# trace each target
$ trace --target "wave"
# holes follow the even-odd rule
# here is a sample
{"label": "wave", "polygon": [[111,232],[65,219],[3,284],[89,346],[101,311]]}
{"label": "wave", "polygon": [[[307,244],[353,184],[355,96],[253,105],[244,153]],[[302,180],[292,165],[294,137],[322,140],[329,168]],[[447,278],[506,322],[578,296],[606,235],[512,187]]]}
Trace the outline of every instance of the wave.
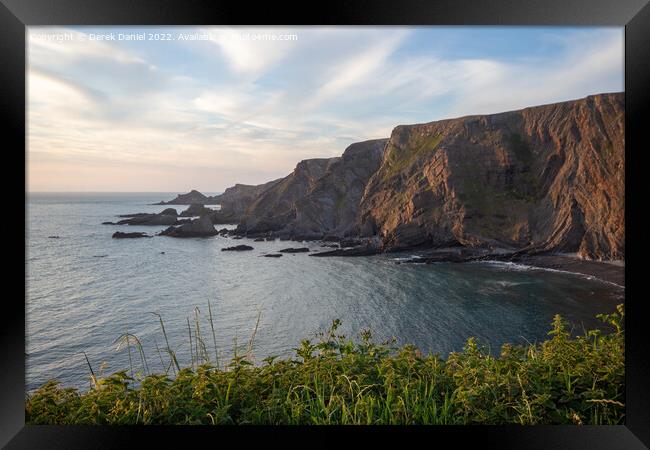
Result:
{"label": "wave", "polygon": [[475,261],[470,263],[490,265],[502,268],[506,270],[521,271],[543,271],[567,274],[579,276],[588,280],[592,280],[611,285],[625,290],[625,286],[591,275],[582,273],[559,269],[549,268],[504,261],[490,260],[488,261]]}
{"label": "wave", "polygon": [[404,257],[397,257],[391,259],[394,261],[408,261],[420,259],[423,257],[416,255],[410,255],[412,256]]}
{"label": "wave", "polygon": [[494,281],[489,281],[490,283],[495,284],[501,287],[510,287],[528,284],[534,284],[534,282],[515,282],[499,280],[492,280]]}

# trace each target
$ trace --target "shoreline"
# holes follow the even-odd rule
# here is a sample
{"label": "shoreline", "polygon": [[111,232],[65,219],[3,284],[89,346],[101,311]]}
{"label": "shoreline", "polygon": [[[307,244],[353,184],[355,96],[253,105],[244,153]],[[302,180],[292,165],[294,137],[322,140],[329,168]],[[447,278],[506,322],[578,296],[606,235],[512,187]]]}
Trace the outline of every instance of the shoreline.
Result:
{"label": "shoreline", "polygon": [[429,251],[419,251],[412,249],[407,257],[402,258],[396,255],[403,255],[408,252],[395,252],[395,263],[400,264],[427,264],[444,262],[461,264],[466,263],[479,263],[510,264],[544,270],[549,270],[590,277],[606,283],[625,289],[625,264],[624,260],[608,261],[599,261],[582,259],[575,254],[556,254],[548,253],[526,254],[517,254],[505,249],[498,249],[489,254],[476,249],[460,248],[447,248]]}
{"label": "shoreline", "polygon": [[513,262],[533,267],[556,270],[593,277],[605,282],[616,285],[624,289],[625,287],[625,265],[619,262],[607,261],[598,261],[584,260],[577,257],[562,255],[532,255],[522,257]]}
{"label": "shoreline", "polygon": [[[461,247],[451,247],[432,249],[419,248],[405,249],[394,252],[385,252],[379,251],[376,239],[356,237],[328,239],[324,233],[319,236],[286,236],[276,232],[244,233],[239,232],[235,224],[228,224],[236,228],[216,230],[214,234],[227,236],[233,238],[245,238],[252,241],[256,238],[277,239],[301,243],[312,241],[320,241],[322,245],[332,240],[339,244],[338,248],[313,252],[308,256],[321,257],[330,257],[335,256],[346,257],[370,256],[380,254],[402,254],[408,252],[414,252],[417,256],[412,255],[408,257],[395,259],[397,264],[412,263],[452,262],[456,263],[469,262],[497,262],[518,264],[533,268],[553,270],[573,274],[591,277],[616,286],[625,289],[625,260],[607,261],[599,261],[582,259],[575,253],[527,253],[510,248],[492,248],[491,252],[484,249]],[[352,244],[343,244],[346,240]]]}
{"label": "shoreline", "polygon": [[[457,263],[480,262],[509,262],[540,269],[545,269],[558,271],[595,278],[601,281],[625,288],[625,260],[601,261],[583,259],[574,253],[553,254],[549,253],[525,254],[513,255],[513,249],[498,248],[493,250],[494,259],[490,259],[484,252],[478,249],[453,247],[441,248],[436,250],[415,248],[396,252],[382,252],[377,250],[376,244],[367,239],[354,237],[349,240],[358,240],[358,244],[351,247],[342,247],[314,252],[308,255],[315,257],[352,257],[382,255],[397,255],[409,253],[407,257],[395,261],[399,264],[405,263],[426,264],[432,262],[450,262]],[[288,242],[304,243],[311,240],[299,239],[287,239]],[[252,236],[244,235],[246,239],[253,240]],[[230,232],[235,235],[236,230]]]}

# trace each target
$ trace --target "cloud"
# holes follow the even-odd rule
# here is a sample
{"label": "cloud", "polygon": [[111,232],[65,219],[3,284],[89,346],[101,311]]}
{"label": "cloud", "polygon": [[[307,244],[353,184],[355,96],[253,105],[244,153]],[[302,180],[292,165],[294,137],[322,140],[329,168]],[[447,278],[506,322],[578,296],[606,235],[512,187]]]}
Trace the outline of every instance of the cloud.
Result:
{"label": "cloud", "polygon": [[[540,37],[552,51],[512,55],[506,54],[453,56],[428,40],[425,29],[347,27],[341,28],[242,28],[222,30],[225,35],[244,32],[298,34],[298,42],[255,42],[232,38],[211,42],[180,43],[146,42],[138,44],[44,40],[35,33],[47,30],[30,27],[28,54],[28,181],[30,189],[59,190],[81,190],[150,190],[178,190],[194,188],[217,192],[236,182],[259,183],[288,174],[300,159],[339,155],[351,142],[388,136],[395,125],[430,121],[463,115],[496,112],[579,97],[608,90],[622,90],[623,38],[622,30],[547,31]],[[79,37],[82,31],[56,27],[55,31]],[[117,175],[122,169],[124,181]]]}
{"label": "cloud", "polygon": [[337,97],[344,92],[353,88],[357,88],[373,78],[380,69],[387,64],[387,60],[406,38],[409,33],[402,31],[390,34],[363,51],[352,55],[347,59],[336,65],[329,70],[329,78],[323,85],[318,88],[309,101],[304,104],[305,108],[313,108],[324,102]]}
{"label": "cloud", "polygon": [[93,97],[101,96],[97,94],[93,95],[92,91],[85,88],[81,85],[37,69],[29,69],[27,86],[29,98],[33,100],[29,103],[35,107],[31,111],[37,110],[37,106],[47,105],[51,108],[64,108],[70,111],[78,111],[84,109],[89,109],[93,103]]}
{"label": "cloud", "polygon": [[71,28],[47,27],[37,27],[28,27],[27,31],[29,63],[44,66],[58,66],[64,64],[69,64],[90,59],[95,60],[109,60],[116,63],[145,65],[152,70],[157,69],[154,65],[147,63],[144,59],[113,44],[109,41],[90,40],[89,33],[82,32]]}
{"label": "cloud", "polygon": [[489,71],[476,70],[467,78],[468,84],[459,86],[453,91],[454,97],[453,105],[449,109],[450,115],[487,114],[579,98],[608,90],[623,90],[623,34],[621,30],[606,30],[601,31],[582,33],[560,41],[563,45],[562,50],[553,58],[530,58],[522,61],[504,62],[498,63],[499,70]]}
{"label": "cloud", "polygon": [[296,46],[297,41],[291,40],[264,39],[265,34],[267,38],[277,37],[281,35],[294,34],[286,29],[263,27],[245,28],[241,27],[233,28],[212,27],[199,30],[212,36],[210,41],[220,52],[227,62],[231,70],[238,74],[255,78],[287,57]]}

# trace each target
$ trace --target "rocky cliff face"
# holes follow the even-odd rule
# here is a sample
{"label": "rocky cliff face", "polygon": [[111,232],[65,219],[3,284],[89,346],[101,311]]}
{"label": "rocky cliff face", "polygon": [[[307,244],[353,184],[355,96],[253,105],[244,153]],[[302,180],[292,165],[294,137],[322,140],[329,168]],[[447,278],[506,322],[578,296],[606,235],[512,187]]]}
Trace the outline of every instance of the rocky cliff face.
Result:
{"label": "rocky cliff face", "polygon": [[536,249],[578,253],[583,257],[595,259],[622,259],[624,253],[624,94],[594,95],[583,99],[491,115],[471,116],[422,124],[395,127],[387,144],[380,167],[367,184],[360,205],[358,229],[363,236],[378,235],[382,238],[381,250],[389,251],[418,246],[442,246],[455,245]]}
{"label": "rocky cliff face", "polygon": [[261,193],[247,209],[239,228],[249,233],[254,233],[280,230],[295,220],[296,216],[295,203],[307,195],[332,163],[340,158],[320,158],[300,161],[292,173]]}
{"label": "rocky cliff face", "polygon": [[222,194],[210,197],[210,201],[221,205],[221,211],[225,213],[231,213],[239,217],[246,211],[255,200],[258,197],[266,190],[281,181],[283,179],[278,179],[259,185],[253,185],[237,184],[232,187],[227,188]]}
{"label": "rocky cliff face", "polygon": [[378,139],[351,144],[346,150],[341,157],[331,162],[322,177],[317,180],[306,196],[296,201],[295,208],[296,213],[295,226],[300,233],[318,232],[345,235],[355,233],[359,205],[369,178],[376,172],[380,165],[387,139]]}
{"label": "rocky cliff face", "polygon": [[351,144],[340,157],[325,159],[313,159],[301,161],[292,173],[262,193],[247,209],[239,229],[248,233],[259,233],[271,231],[280,231],[294,235],[306,236],[330,233],[343,235],[355,232],[358,215],[358,206],[370,176],[379,168],[387,139],[380,139]]}

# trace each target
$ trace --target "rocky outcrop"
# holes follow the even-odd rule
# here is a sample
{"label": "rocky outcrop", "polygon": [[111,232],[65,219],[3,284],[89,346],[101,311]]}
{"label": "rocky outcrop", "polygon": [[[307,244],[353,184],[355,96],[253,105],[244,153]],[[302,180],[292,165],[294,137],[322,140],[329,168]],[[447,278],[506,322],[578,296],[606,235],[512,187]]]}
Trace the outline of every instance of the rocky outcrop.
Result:
{"label": "rocky outcrop", "polygon": [[184,194],[178,194],[176,198],[167,202],[163,201],[155,204],[158,205],[183,205],[200,204],[204,205],[207,204],[216,204],[214,201],[214,197],[209,197],[196,190],[192,190],[188,193]]}
{"label": "rocky outcrop", "polygon": [[279,249],[279,253],[305,253],[310,251],[309,248],[301,247],[303,248],[287,248],[280,250]]}
{"label": "rocky outcrop", "polygon": [[116,225],[143,225],[152,226],[169,225],[176,224],[177,220],[175,216],[159,215],[153,215],[142,216],[138,216],[131,218],[118,221]]}
{"label": "rocky outcrop", "polygon": [[220,205],[222,213],[230,213],[234,215],[241,216],[262,193],[282,180],[283,179],[278,179],[259,185],[254,185],[236,184],[232,187],[227,188],[222,194],[211,197],[211,200]]}
{"label": "rocky outcrop", "polygon": [[362,240],[358,239],[344,239],[339,242],[340,247],[343,248],[350,247],[354,247],[362,245],[364,243]]}
{"label": "rocky outcrop", "polygon": [[379,249],[375,246],[369,245],[364,245],[364,246],[342,249],[312,253],[309,254],[309,256],[323,257],[338,256],[367,256],[374,255],[379,253]]}
{"label": "rocky outcrop", "polygon": [[246,251],[253,250],[253,247],[246,245],[237,245],[237,246],[222,248],[221,251]]}
{"label": "rocky outcrop", "polygon": [[215,211],[209,208],[208,208],[201,204],[194,203],[185,210],[180,213],[180,217],[190,217],[201,216],[211,214]]}
{"label": "rocky outcrop", "polygon": [[295,229],[304,234],[309,232],[343,236],[351,234],[357,234],[358,207],[369,178],[377,171],[380,166],[387,139],[377,139],[352,144],[344,152],[342,156],[331,163],[323,175],[305,197],[298,200],[295,205],[296,217],[294,223]]}
{"label": "rocky outcrop", "polygon": [[173,208],[166,208],[159,214],[164,215],[178,216],[177,210]]}
{"label": "rocky outcrop", "polygon": [[379,167],[387,139],[379,139],[352,144],[345,151],[342,156],[326,159],[313,159],[301,161],[291,174],[265,190],[251,205],[246,211],[237,231],[247,234],[274,231],[279,238],[285,237],[297,240],[320,240],[326,235],[343,235],[355,232],[359,204],[368,180]]}
{"label": "rocky outcrop", "polygon": [[295,202],[306,196],[314,186],[317,180],[321,178],[331,163],[339,158],[322,158],[300,161],[292,173],[261,193],[249,207],[241,221],[238,230],[245,233],[258,233],[282,230],[296,218]]}
{"label": "rocky outcrop", "polygon": [[241,216],[237,214],[230,212],[218,210],[213,210],[209,215],[211,219],[213,224],[218,225],[230,225],[237,224],[241,221]]}
{"label": "rocky outcrop", "polygon": [[623,259],[624,253],[624,94],[595,95],[579,100],[534,107],[492,115],[471,116],[422,124],[395,127],[386,148],[381,166],[368,182],[360,207],[359,231],[364,235],[380,235],[382,252],[421,246],[437,247],[455,245],[474,247],[524,249],[539,252],[577,252],[586,259]]}
{"label": "rocky outcrop", "polygon": [[113,233],[112,238],[118,239],[133,238],[142,238],[153,237],[146,234],[147,233],[137,232],[118,232],[120,231]]}
{"label": "rocky outcrop", "polygon": [[204,237],[213,236],[218,234],[217,230],[213,226],[212,222],[208,216],[204,216],[200,218],[192,220],[190,222],[176,227],[172,226],[159,233],[159,235],[174,237]]}
{"label": "rocky outcrop", "polygon": [[[166,210],[159,214],[141,213],[133,215],[122,215],[118,217],[128,217],[128,218],[120,220],[116,223],[108,222],[103,222],[103,224],[120,225],[144,225],[149,226],[172,225],[182,223],[177,218],[176,214],[169,214],[165,214]],[[176,213],[176,210],[171,210]]]}
{"label": "rocky outcrop", "polygon": [[[272,186],[280,180],[275,180],[259,185],[252,185],[236,184],[235,186],[227,188],[224,193],[195,202],[185,211],[181,213],[181,217],[198,216],[206,214],[210,216],[213,224],[238,224],[246,210],[258,196],[268,188]],[[202,205],[219,205],[219,209],[209,209]],[[182,198],[185,202],[188,198]],[[195,196],[193,200],[197,200]]]}

